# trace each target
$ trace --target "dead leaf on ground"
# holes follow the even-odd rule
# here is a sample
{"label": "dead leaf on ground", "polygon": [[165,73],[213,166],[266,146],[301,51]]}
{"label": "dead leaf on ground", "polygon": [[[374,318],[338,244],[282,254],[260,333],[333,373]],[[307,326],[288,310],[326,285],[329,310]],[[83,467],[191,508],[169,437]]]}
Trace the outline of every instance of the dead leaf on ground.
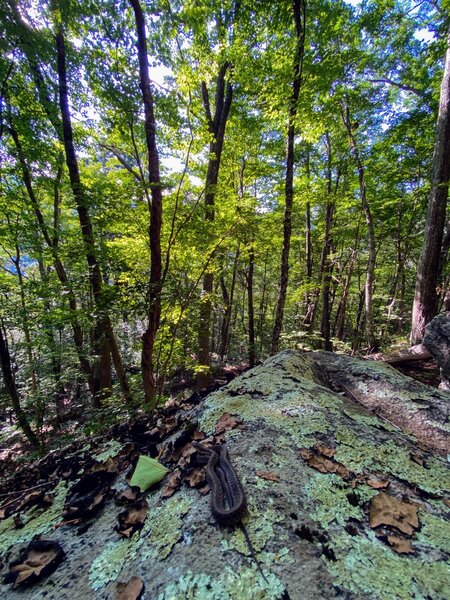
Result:
{"label": "dead leaf on ground", "polygon": [[245,427],[241,418],[237,416],[232,415],[229,413],[224,413],[217,422],[215,432],[217,436],[229,430],[237,428],[244,429]]}
{"label": "dead leaf on ground", "polygon": [[175,429],[176,429],[179,423],[179,417],[167,417],[163,418],[159,418],[157,422],[157,426],[161,429],[162,429],[167,433],[169,433]]}
{"label": "dead leaf on ground", "polygon": [[280,480],[280,476],[277,474],[273,472],[265,471],[256,471],[257,476],[266,480],[277,482]]}
{"label": "dead leaf on ground", "polygon": [[124,504],[136,501],[140,493],[139,488],[136,486],[132,487],[129,487],[116,494],[116,501],[120,503],[124,503]]}
{"label": "dead leaf on ground", "polygon": [[189,487],[195,488],[201,485],[205,482],[205,467],[196,467],[185,477],[185,481]]}
{"label": "dead leaf on ground", "polygon": [[136,576],[132,576],[128,582],[118,582],[116,588],[114,600],[138,600],[141,596],[144,589],[144,584],[142,580]]}
{"label": "dead leaf on ground", "polygon": [[316,450],[321,454],[329,458],[330,458],[335,455],[336,450],[335,448],[329,447],[320,444],[315,446]]}
{"label": "dead leaf on ground", "polygon": [[383,492],[371,498],[370,509],[370,526],[373,528],[383,525],[391,526],[410,536],[419,526],[417,512],[417,506],[399,500]]}
{"label": "dead leaf on ground", "polygon": [[368,479],[366,483],[371,487],[374,489],[384,489],[388,487],[389,483],[389,481],[378,480]]}
{"label": "dead leaf on ground", "polygon": [[413,548],[410,540],[396,536],[387,536],[388,543],[394,551],[400,554],[406,554],[415,553]]}
{"label": "dead leaf on ground", "polygon": [[137,501],[134,505],[127,510],[119,513],[118,518],[119,524],[116,528],[117,532],[124,537],[129,538],[137,531],[141,530],[147,517],[148,505],[145,499],[142,499]]}
{"label": "dead leaf on ground", "polygon": [[64,508],[63,517],[70,520],[75,519],[89,517],[101,507],[104,502],[109,491],[113,476],[113,474],[105,471],[100,471],[85,475],[69,490]]}
{"label": "dead leaf on ground", "polygon": [[349,479],[351,475],[347,468],[343,465],[320,454],[317,455],[309,449],[304,448],[299,450],[301,455],[310,466],[323,473],[336,473],[344,479]]}
{"label": "dead leaf on ground", "polygon": [[171,473],[167,478],[167,482],[163,488],[162,487],[161,496],[164,498],[168,498],[172,496],[179,488],[181,483],[181,470],[177,469]]}
{"label": "dead leaf on ground", "polygon": [[205,434],[202,432],[198,430],[195,430],[192,436],[192,439],[195,441],[200,441],[204,439],[205,438]]}
{"label": "dead leaf on ground", "polygon": [[4,579],[4,583],[13,583],[13,589],[21,585],[31,585],[45,576],[53,572],[59,565],[65,557],[65,553],[59,544],[55,542],[47,540],[38,540],[30,543],[28,547],[24,550],[19,560],[14,562],[9,565],[9,572]]}
{"label": "dead leaf on ground", "polygon": [[4,519],[23,509],[33,506],[48,507],[53,503],[53,497],[44,490],[35,490],[23,495],[19,495],[17,498],[7,502],[0,509],[0,520]]}
{"label": "dead leaf on ground", "polygon": [[93,473],[101,471],[105,471],[109,473],[116,473],[118,469],[118,466],[117,461],[110,457],[108,460],[103,463],[95,463],[89,471]]}
{"label": "dead leaf on ground", "polygon": [[449,507],[450,507],[450,499],[444,499],[443,501],[446,506]]}

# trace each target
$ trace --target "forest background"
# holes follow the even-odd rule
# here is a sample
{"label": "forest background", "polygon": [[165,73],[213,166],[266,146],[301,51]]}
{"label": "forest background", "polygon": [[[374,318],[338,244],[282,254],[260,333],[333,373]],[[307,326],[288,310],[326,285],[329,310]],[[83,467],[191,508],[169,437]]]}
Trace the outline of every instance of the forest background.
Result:
{"label": "forest background", "polygon": [[446,209],[450,171],[450,65],[448,2],[376,0],[349,3],[339,0],[248,1],[196,0],[1,1],[0,116],[0,348],[3,413],[8,408],[34,448],[40,447],[73,407],[88,407],[103,425],[136,408],[154,409],[174,375],[194,374],[200,389],[209,386],[213,364],[255,362],[286,347],[364,353],[421,341],[426,323],[441,310],[450,310],[448,255],[450,232]]}

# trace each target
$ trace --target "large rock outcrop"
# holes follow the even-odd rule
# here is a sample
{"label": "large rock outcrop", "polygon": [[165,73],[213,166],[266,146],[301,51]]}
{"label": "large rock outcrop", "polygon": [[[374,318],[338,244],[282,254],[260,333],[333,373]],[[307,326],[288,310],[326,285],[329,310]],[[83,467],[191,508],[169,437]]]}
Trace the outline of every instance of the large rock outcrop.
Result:
{"label": "large rock outcrop", "polygon": [[[220,527],[211,516],[208,496],[183,484],[170,498],[163,499],[160,487],[147,493],[149,510],[143,529],[129,539],[120,539],[114,528],[120,508],[110,499],[86,530],[68,525],[53,528],[60,522],[66,487],[64,480],[56,486],[52,506],[21,517],[26,526],[15,530],[12,517],[0,523],[0,548],[5,566],[35,534],[59,542],[68,556],[53,574],[28,590],[16,591],[0,585],[0,596],[13,600],[28,598],[63,600],[76,598],[113,599],[117,592],[117,583],[138,575],[146,585],[142,598],[149,600],[208,599],[212,600],[344,598],[353,599],[442,599],[450,597],[450,580],[446,563],[450,555],[448,515],[449,473],[444,455],[448,448],[449,395],[408,379],[387,365],[330,354],[285,351],[242,375],[195,406],[187,404],[177,409],[183,420],[182,431],[173,432],[161,443],[161,461],[176,449],[183,465],[190,454],[190,437],[199,430],[213,436],[218,422],[246,494],[248,509],[244,522],[264,577],[260,573],[241,529]],[[119,453],[122,445],[113,440],[97,460]],[[123,476],[118,476],[115,487],[123,486]],[[236,417],[222,419],[225,413]]]}

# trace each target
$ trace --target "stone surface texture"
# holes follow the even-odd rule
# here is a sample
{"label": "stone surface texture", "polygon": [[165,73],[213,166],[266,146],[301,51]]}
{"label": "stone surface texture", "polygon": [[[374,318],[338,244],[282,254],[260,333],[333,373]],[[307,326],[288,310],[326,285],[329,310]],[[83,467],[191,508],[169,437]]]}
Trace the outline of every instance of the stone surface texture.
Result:
{"label": "stone surface texture", "polygon": [[[128,540],[120,538],[114,530],[118,513],[123,509],[109,500],[84,534],[67,525],[55,529],[65,497],[65,482],[59,483],[57,500],[49,509],[22,516],[26,527],[16,530],[11,519],[0,522],[0,552],[3,558],[2,576],[8,563],[35,534],[59,542],[67,554],[66,560],[51,576],[28,590],[17,591],[0,584],[0,598],[41,600],[114,599],[117,583],[138,575],[145,583],[144,600],[199,600],[330,599],[391,600],[395,599],[438,600],[450,597],[448,500],[449,472],[444,453],[449,440],[448,395],[406,378],[387,365],[326,353],[284,351],[224,386],[184,415],[208,435],[213,434],[218,420],[225,413],[241,416],[246,429],[232,429],[224,434],[230,456],[244,487],[249,508],[244,523],[265,577],[260,574],[240,528],[219,527],[210,514],[209,497],[184,486],[166,501],[161,496],[161,485],[147,492],[149,511],[143,530]],[[370,527],[369,516],[371,500],[381,492],[416,507],[419,525],[409,537],[392,527]],[[387,540],[395,538],[397,547],[410,546],[413,552],[399,555]],[[426,436],[416,430],[420,421],[426,425]],[[124,487],[124,474],[114,483],[116,488]],[[256,473],[269,473],[275,476],[268,480]],[[306,457],[317,454],[316,463]]]}

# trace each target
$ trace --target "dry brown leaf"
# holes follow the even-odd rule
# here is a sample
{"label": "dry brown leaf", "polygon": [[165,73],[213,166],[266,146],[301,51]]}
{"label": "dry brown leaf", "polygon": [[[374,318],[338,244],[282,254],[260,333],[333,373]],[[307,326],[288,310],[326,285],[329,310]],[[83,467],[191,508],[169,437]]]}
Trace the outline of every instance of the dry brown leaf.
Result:
{"label": "dry brown leaf", "polygon": [[306,448],[301,448],[299,452],[303,459],[304,458],[306,460],[313,456],[313,452],[310,450]]}
{"label": "dry brown leaf", "polygon": [[191,487],[196,487],[204,483],[205,479],[205,467],[199,467],[193,469],[185,478],[186,483]]}
{"label": "dry brown leaf", "polygon": [[370,480],[370,479],[365,483],[374,489],[384,489],[388,487],[389,483],[389,481],[384,481]]}
{"label": "dry brown leaf", "polygon": [[273,472],[260,471],[256,471],[257,476],[266,480],[277,482],[280,480],[280,476],[277,474]]}
{"label": "dry brown leaf", "polygon": [[323,455],[329,458],[330,458],[335,454],[336,450],[335,448],[329,447],[320,444],[315,446],[316,450]]}
{"label": "dry brown leaf", "polygon": [[393,526],[405,534],[410,535],[419,527],[419,523],[417,513],[417,507],[409,503],[403,502],[384,492],[382,492],[371,499],[370,510],[370,526],[374,528],[381,525]]}
{"label": "dry brown leaf", "polygon": [[5,578],[5,583],[13,583],[13,588],[23,585],[33,583],[42,577],[54,571],[64,558],[65,554],[60,545],[56,542],[45,540],[38,540],[30,543],[26,550],[22,554],[21,559],[15,562],[10,565],[9,572]]}
{"label": "dry brown leaf", "polygon": [[415,553],[413,548],[410,540],[406,539],[396,536],[387,536],[388,543],[397,553],[402,554],[406,554]]}
{"label": "dry brown leaf", "polygon": [[161,496],[164,498],[168,498],[172,496],[179,488],[181,483],[181,472],[178,468],[170,474],[167,478],[167,482],[163,488],[162,487]]}
{"label": "dry brown leaf", "polygon": [[227,431],[238,427],[243,425],[242,418],[232,415],[229,413],[224,413],[217,422],[215,432],[217,436]]}
{"label": "dry brown leaf", "polygon": [[119,524],[116,528],[116,531],[121,535],[128,538],[143,527],[148,511],[148,505],[145,499],[141,499],[134,504],[131,508],[123,512],[118,515]]}
{"label": "dry brown leaf", "polygon": [[313,457],[307,462],[312,466],[323,473],[335,473],[346,479],[350,477],[350,473],[345,466],[340,463],[331,461],[325,457],[321,456]]}
{"label": "dry brown leaf", "polygon": [[117,494],[116,497],[117,502],[122,503],[127,503],[136,501],[140,493],[139,489],[135,486],[133,487],[129,487],[122,491]]}
{"label": "dry brown leaf", "polygon": [[210,489],[208,484],[205,484],[205,485],[197,489],[199,490],[197,490],[201,495],[205,495],[209,493]]}
{"label": "dry brown leaf", "polygon": [[449,507],[450,507],[450,499],[444,499],[443,501],[446,506]]}
{"label": "dry brown leaf", "polygon": [[102,463],[98,463],[94,464],[90,470],[92,473],[100,471],[105,471],[109,473],[116,473],[118,469],[117,461],[116,461],[112,457],[108,458],[106,462]]}
{"label": "dry brown leaf", "polygon": [[192,436],[192,439],[195,441],[200,441],[204,439],[205,438],[205,434],[202,432],[198,430],[195,430]]}
{"label": "dry brown leaf", "polygon": [[144,588],[144,584],[142,580],[136,576],[132,576],[128,582],[118,582],[116,587],[115,598],[114,600],[138,600],[142,593]]}

